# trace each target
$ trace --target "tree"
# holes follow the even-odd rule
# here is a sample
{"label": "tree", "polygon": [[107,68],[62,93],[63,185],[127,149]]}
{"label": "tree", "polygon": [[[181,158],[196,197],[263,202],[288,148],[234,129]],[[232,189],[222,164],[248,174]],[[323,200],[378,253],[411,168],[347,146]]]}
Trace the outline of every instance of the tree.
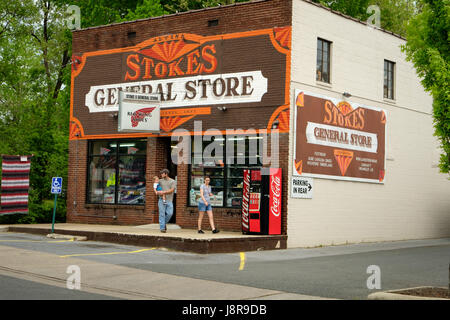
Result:
{"label": "tree", "polygon": [[369,7],[372,5],[377,5],[380,10],[380,27],[386,30],[391,31],[402,36],[406,36],[406,23],[418,10],[418,8],[415,0],[357,0],[353,1],[343,0],[313,0],[313,2],[319,3],[325,6],[362,21],[367,21],[372,12],[367,12]]}
{"label": "tree", "polygon": [[412,17],[417,13],[418,9],[415,0],[372,0],[369,5],[377,5],[380,9],[380,16],[381,28],[391,31],[402,36],[406,36],[406,26],[408,21]]}
{"label": "tree", "polygon": [[111,24],[117,22],[128,14],[129,10],[135,10],[138,4],[142,3],[144,0],[113,0],[115,1],[107,0],[79,0],[75,1],[71,0],[54,0],[61,6],[68,7],[66,6],[75,5],[80,8],[81,16],[81,28],[85,28],[90,27]]}
{"label": "tree", "polygon": [[161,0],[161,3],[166,10],[171,13],[182,12],[190,10],[194,10],[201,9],[209,7],[215,7],[215,6],[231,4],[239,2],[246,2],[250,0],[181,0],[177,1],[169,0]]}
{"label": "tree", "polygon": [[[70,75],[70,44],[65,34],[63,9],[52,1],[28,1],[10,0],[6,5],[1,7],[0,15],[8,20],[1,24],[3,32],[0,36],[0,128],[1,154],[34,154],[30,175],[30,184],[29,199],[30,215],[23,216],[2,217],[2,221],[17,222],[47,222],[51,216],[51,209],[48,205],[50,194],[49,188],[51,175],[67,176],[67,152],[69,96],[69,86],[65,85]],[[65,201],[61,200],[58,213],[65,213]]]}
{"label": "tree", "polygon": [[355,18],[364,21],[368,18],[367,9],[369,5],[370,0],[354,0],[350,1],[346,0],[313,0],[313,2],[319,3],[333,10],[338,11],[344,14]]}
{"label": "tree", "polygon": [[161,16],[167,13],[163,8],[159,0],[142,0],[144,1],[136,6],[135,10],[128,9],[128,13],[123,18],[119,16],[117,19],[119,21],[132,21],[134,20],[157,16]]}
{"label": "tree", "polygon": [[411,19],[407,27],[407,42],[403,49],[407,56],[407,60],[412,62],[417,72],[426,91],[430,92],[433,97],[433,114],[435,133],[439,140],[442,151],[440,159],[440,169],[442,173],[450,173],[450,68],[449,64],[450,58],[450,44],[449,40],[450,20],[450,0],[442,0],[438,1],[428,0],[420,0],[419,2],[422,7],[422,12]]}

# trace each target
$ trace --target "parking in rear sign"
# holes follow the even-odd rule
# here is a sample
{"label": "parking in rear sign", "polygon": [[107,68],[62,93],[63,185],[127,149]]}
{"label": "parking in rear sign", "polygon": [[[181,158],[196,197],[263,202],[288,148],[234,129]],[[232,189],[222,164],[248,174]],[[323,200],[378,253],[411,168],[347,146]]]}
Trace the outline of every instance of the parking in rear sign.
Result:
{"label": "parking in rear sign", "polygon": [[291,181],[291,197],[294,198],[312,199],[313,195],[313,191],[314,187],[313,178],[292,176]]}
{"label": "parking in rear sign", "polygon": [[62,190],[62,177],[53,177],[52,180],[51,193],[54,194],[61,194]]}

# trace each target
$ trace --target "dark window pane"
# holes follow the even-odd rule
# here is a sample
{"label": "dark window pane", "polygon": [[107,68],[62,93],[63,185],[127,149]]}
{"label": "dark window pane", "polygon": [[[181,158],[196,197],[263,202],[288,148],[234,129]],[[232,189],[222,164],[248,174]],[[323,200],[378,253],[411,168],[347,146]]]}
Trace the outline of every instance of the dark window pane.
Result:
{"label": "dark window pane", "polygon": [[322,73],[322,79],[321,81],[325,82],[329,82],[329,78],[328,73],[324,73],[326,72]]}
{"label": "dark window pane", "polygon": [[89,167],[89,178],[88,203],[107,203],[112,204],[115,202],[116,178],[116,157],[107,155],[105,156],[93,157],[90,162]]}
{"label": "dark window pane", "polygon": [[118,202],[121,204],[126,204],[141,205],[145,204],[145,194],[146,182],[145,177],[146,159],[145,157],[129,156],[121,156],[119,162],[119,178],[118,182],[119,186]]}
{"label": "dark window pane", "polygon": [[[89,158],[87,203],[123,204],[145,204],[145,176],[146,152],[147,146],[146,139],[139,139],[137,140],[108,140],[91,141],[89,144]],[[117,161],[117,150],[125,155],[118,158],[121,161]]]}
{"label": "dark window pane", "polygon": [[317,63],[316,74],[316,80],[321,81],[322,79],[322,62],[320,59]]}
{"label": "dark window pane", "polygon": [[394,99],[394,72],[395,64],[396,63],[385,60],[384,63],[384,94],[383,92],[384,98],[393,99]]}
{"label": "dark window pane", "polygon": [[331,42],[324,40],[318,39],[317,57],[316,70],[316,80],[330,83],[330,58]]}

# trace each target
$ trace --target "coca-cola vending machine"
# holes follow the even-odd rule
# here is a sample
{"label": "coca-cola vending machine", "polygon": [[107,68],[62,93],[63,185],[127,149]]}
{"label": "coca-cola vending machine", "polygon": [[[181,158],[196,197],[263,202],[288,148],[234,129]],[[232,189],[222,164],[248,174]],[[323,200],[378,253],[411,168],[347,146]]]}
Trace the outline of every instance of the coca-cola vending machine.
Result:
{"label": "coca-cola vending machine", "polygon": [[260,169],[252,169],[244,170],[243,177],[242,219],[242,231],[246,234],[258,234],[277,235],[281,234],[281,190],[282,192],[281,181],[282,177],[280,168],[262,168]]}

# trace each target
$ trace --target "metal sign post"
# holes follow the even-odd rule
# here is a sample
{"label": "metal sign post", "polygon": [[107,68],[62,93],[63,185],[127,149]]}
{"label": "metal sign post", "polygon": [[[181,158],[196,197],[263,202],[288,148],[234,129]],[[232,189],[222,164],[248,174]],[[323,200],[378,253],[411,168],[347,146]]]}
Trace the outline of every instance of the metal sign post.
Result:
{"label": "metal sign post", "polygon": [[55,194],[54,203],[53,213],[52,222],[52,228],[51,233],[54,233],[54,229],[55,217],[56,212],[57,198],[58,194],[61,194],[62,190],[62,178],[60,177],[53,177],[52,180],[51,193],[54,194]]}

